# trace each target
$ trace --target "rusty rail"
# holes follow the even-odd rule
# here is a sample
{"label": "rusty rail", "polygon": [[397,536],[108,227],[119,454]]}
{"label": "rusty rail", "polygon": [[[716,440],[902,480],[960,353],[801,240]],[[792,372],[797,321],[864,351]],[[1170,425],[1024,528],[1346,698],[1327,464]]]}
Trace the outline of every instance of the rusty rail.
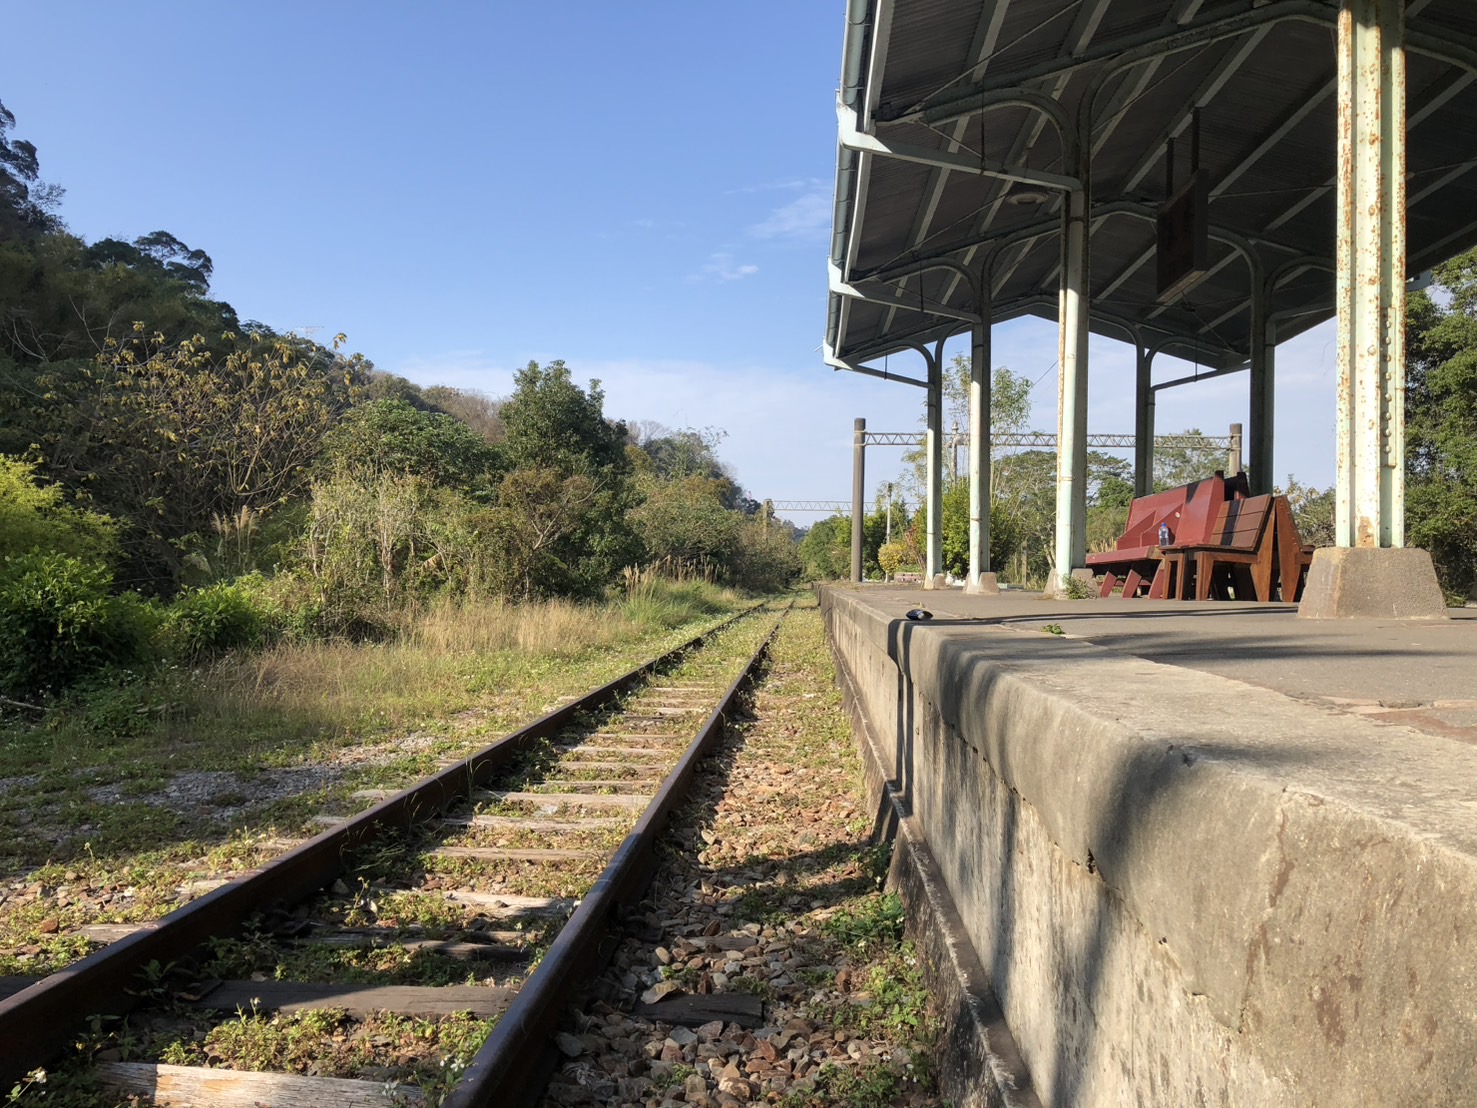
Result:
{"label": "rusty rail", "polygon": [[555,734],[581,712],[604,707],[660,669],[763,606],[756,604],[574,701],[552,711],[487,746],[281,855],[258,871],[226,884],[0,1002],[0,1082],[14,1080],[63,1052],[83,1019],[94,1014],[119,1015],[138,1005],[129,991],[140,971],[151,963],[165,964],[212,937],[233,933],[247,917],[277,902],[299,900],[329,884],[344,871],[354,853],[383,834],[429,818],[481,785],[537,740]]}
{"label": "rusty rail", "polygon": [[610,951],[601,947],[620,911],[635,904],[650,882],[656,866],[655,846],[674,808],[685,799],[697,766],[721,738],[724,723],[737,700],[752,683],[786,614],[788,607],[704,724],[613,857],[583,899],[445,1101],[442,1108],[500,1108],[537,1103],[555,1060],[552,1038],[562,1014]]}

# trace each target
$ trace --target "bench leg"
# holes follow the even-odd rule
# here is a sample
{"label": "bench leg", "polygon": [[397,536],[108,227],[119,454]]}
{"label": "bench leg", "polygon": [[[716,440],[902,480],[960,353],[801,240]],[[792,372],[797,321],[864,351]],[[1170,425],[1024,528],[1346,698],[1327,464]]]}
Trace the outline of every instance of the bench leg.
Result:
{"label": "bench leg", "polygon": [[1149,588],[1147,596],[1148,599],[1167,599],[1168,589],[1169,565],[1167,561],[1161,560],[1157,567]]}
{"label": "bench leg", "polygon": [[1113,590],[1117,580],[1116,575],[1110,571],[1104,573],[1099,590],[1099,598],[1107,598],[1111,596]]}
{"label": "bench leg", "polygon": [[1130,569],[1125,577],[1121,597],[1126,600],[1136,597],[1143,580],[1142,575],[1136,570]]}
{"label": "bench leg", "polygon": [[1213,568],[1213,561],[1208,555],[1196,553],[1195,558],[1195,601],[1202,601],[1210,599]]}

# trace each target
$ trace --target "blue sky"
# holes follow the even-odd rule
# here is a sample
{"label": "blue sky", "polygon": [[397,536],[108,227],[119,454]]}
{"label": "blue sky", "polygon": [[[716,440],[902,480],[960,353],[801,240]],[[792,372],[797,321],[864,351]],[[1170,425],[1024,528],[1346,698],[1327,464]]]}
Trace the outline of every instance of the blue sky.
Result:
{"label": "blue sky", "polygon": [[[905,430],[917,425],[921,391],[830,371],[820,361],[843,3],[806,0],[538,4],[330,2],[10,2],[2,5],[10,41],[0,98],[17,116],[16,134],[37,144],[44,178],[67,187],[62,213],[72,230],[90,239],[167,229],[215,260],[213,291],[249,318],[327,338],[339,331],[385,371],[505,396],[515,369],[530,360],[566,359],[578,379],[601,378],[611,416],[727,431],[720,453],[758,498],[849,497],[851,422],[863,415],[874,429]],[[1323,486],[1333,481],[1333,335],[1326,325],[1279,350],[1277,470]],[[995,361],[1036,379],[1034,423],[1055,429],[1055,334],[1051,324],[1021,320],[995,329]],[[1159,394],[1159,431],[1195,426],[1217,433],[1246,414],[1246,377],[1241,375]],[[1132,352],[1105,339],[1092,344],[1090,431],[1132,430]],[[885,480],[892,459],[874,458],[869,474]],[[1178,376],[1192,367],[1163,363],[1155,377]]]}

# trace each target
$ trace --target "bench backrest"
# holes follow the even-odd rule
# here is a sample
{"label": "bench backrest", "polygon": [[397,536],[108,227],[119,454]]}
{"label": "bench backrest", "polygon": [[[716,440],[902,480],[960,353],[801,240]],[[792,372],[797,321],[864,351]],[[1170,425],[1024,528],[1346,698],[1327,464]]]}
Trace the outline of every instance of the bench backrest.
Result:
{"label": "bench backrest", "polygon": [[1176,544],[1207,542],[1218,510],[1226,501],[1226,479],[1219,475],[1132,500],[1124,533],[1117,543],[1117,550],[1158,545],[1159,523],[1167,523]]}
{"label": "bench backrest", "polygon": [[1256,549],[1273,509],[1273,497],[1268,493],[1243,499],[1227,501],[1222,504],[1211,533],[1210,543],[1240,550],[1251,551]]}

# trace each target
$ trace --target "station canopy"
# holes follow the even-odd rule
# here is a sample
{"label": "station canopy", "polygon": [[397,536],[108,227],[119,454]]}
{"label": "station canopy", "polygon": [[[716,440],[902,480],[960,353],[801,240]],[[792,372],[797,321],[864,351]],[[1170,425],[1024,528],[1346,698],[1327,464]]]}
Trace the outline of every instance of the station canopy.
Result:
{"label": "station canopy", "polygon": [[[1338,107],[1337,34],[1339,3],[1311,0],[851,0],[845,37],[826,354],[831,363],[847,368],[966,330],[980,312],[970,279],[988,265],[992,319],[1057,315],[1065,189],[1090,176],[1090,314],[1094,332],[1133,340],[1207,367],[1227,370],[1247,362],[1251,336],[1252,252],[1270,292],[1269,323],[1279,343],[1333,315]],[[1473,0],[1409,0],[1406,7],[1408,262],[1413,275],[1471,246],[1477,239],[1477,8]],[[1174,293],[1160,293],[1155,222],[1167,198],[1189,178],[1193,144],[1208,204],[1208,231],[1198,271]],[[1175,178],[1165,175],[1171,139]]]}

